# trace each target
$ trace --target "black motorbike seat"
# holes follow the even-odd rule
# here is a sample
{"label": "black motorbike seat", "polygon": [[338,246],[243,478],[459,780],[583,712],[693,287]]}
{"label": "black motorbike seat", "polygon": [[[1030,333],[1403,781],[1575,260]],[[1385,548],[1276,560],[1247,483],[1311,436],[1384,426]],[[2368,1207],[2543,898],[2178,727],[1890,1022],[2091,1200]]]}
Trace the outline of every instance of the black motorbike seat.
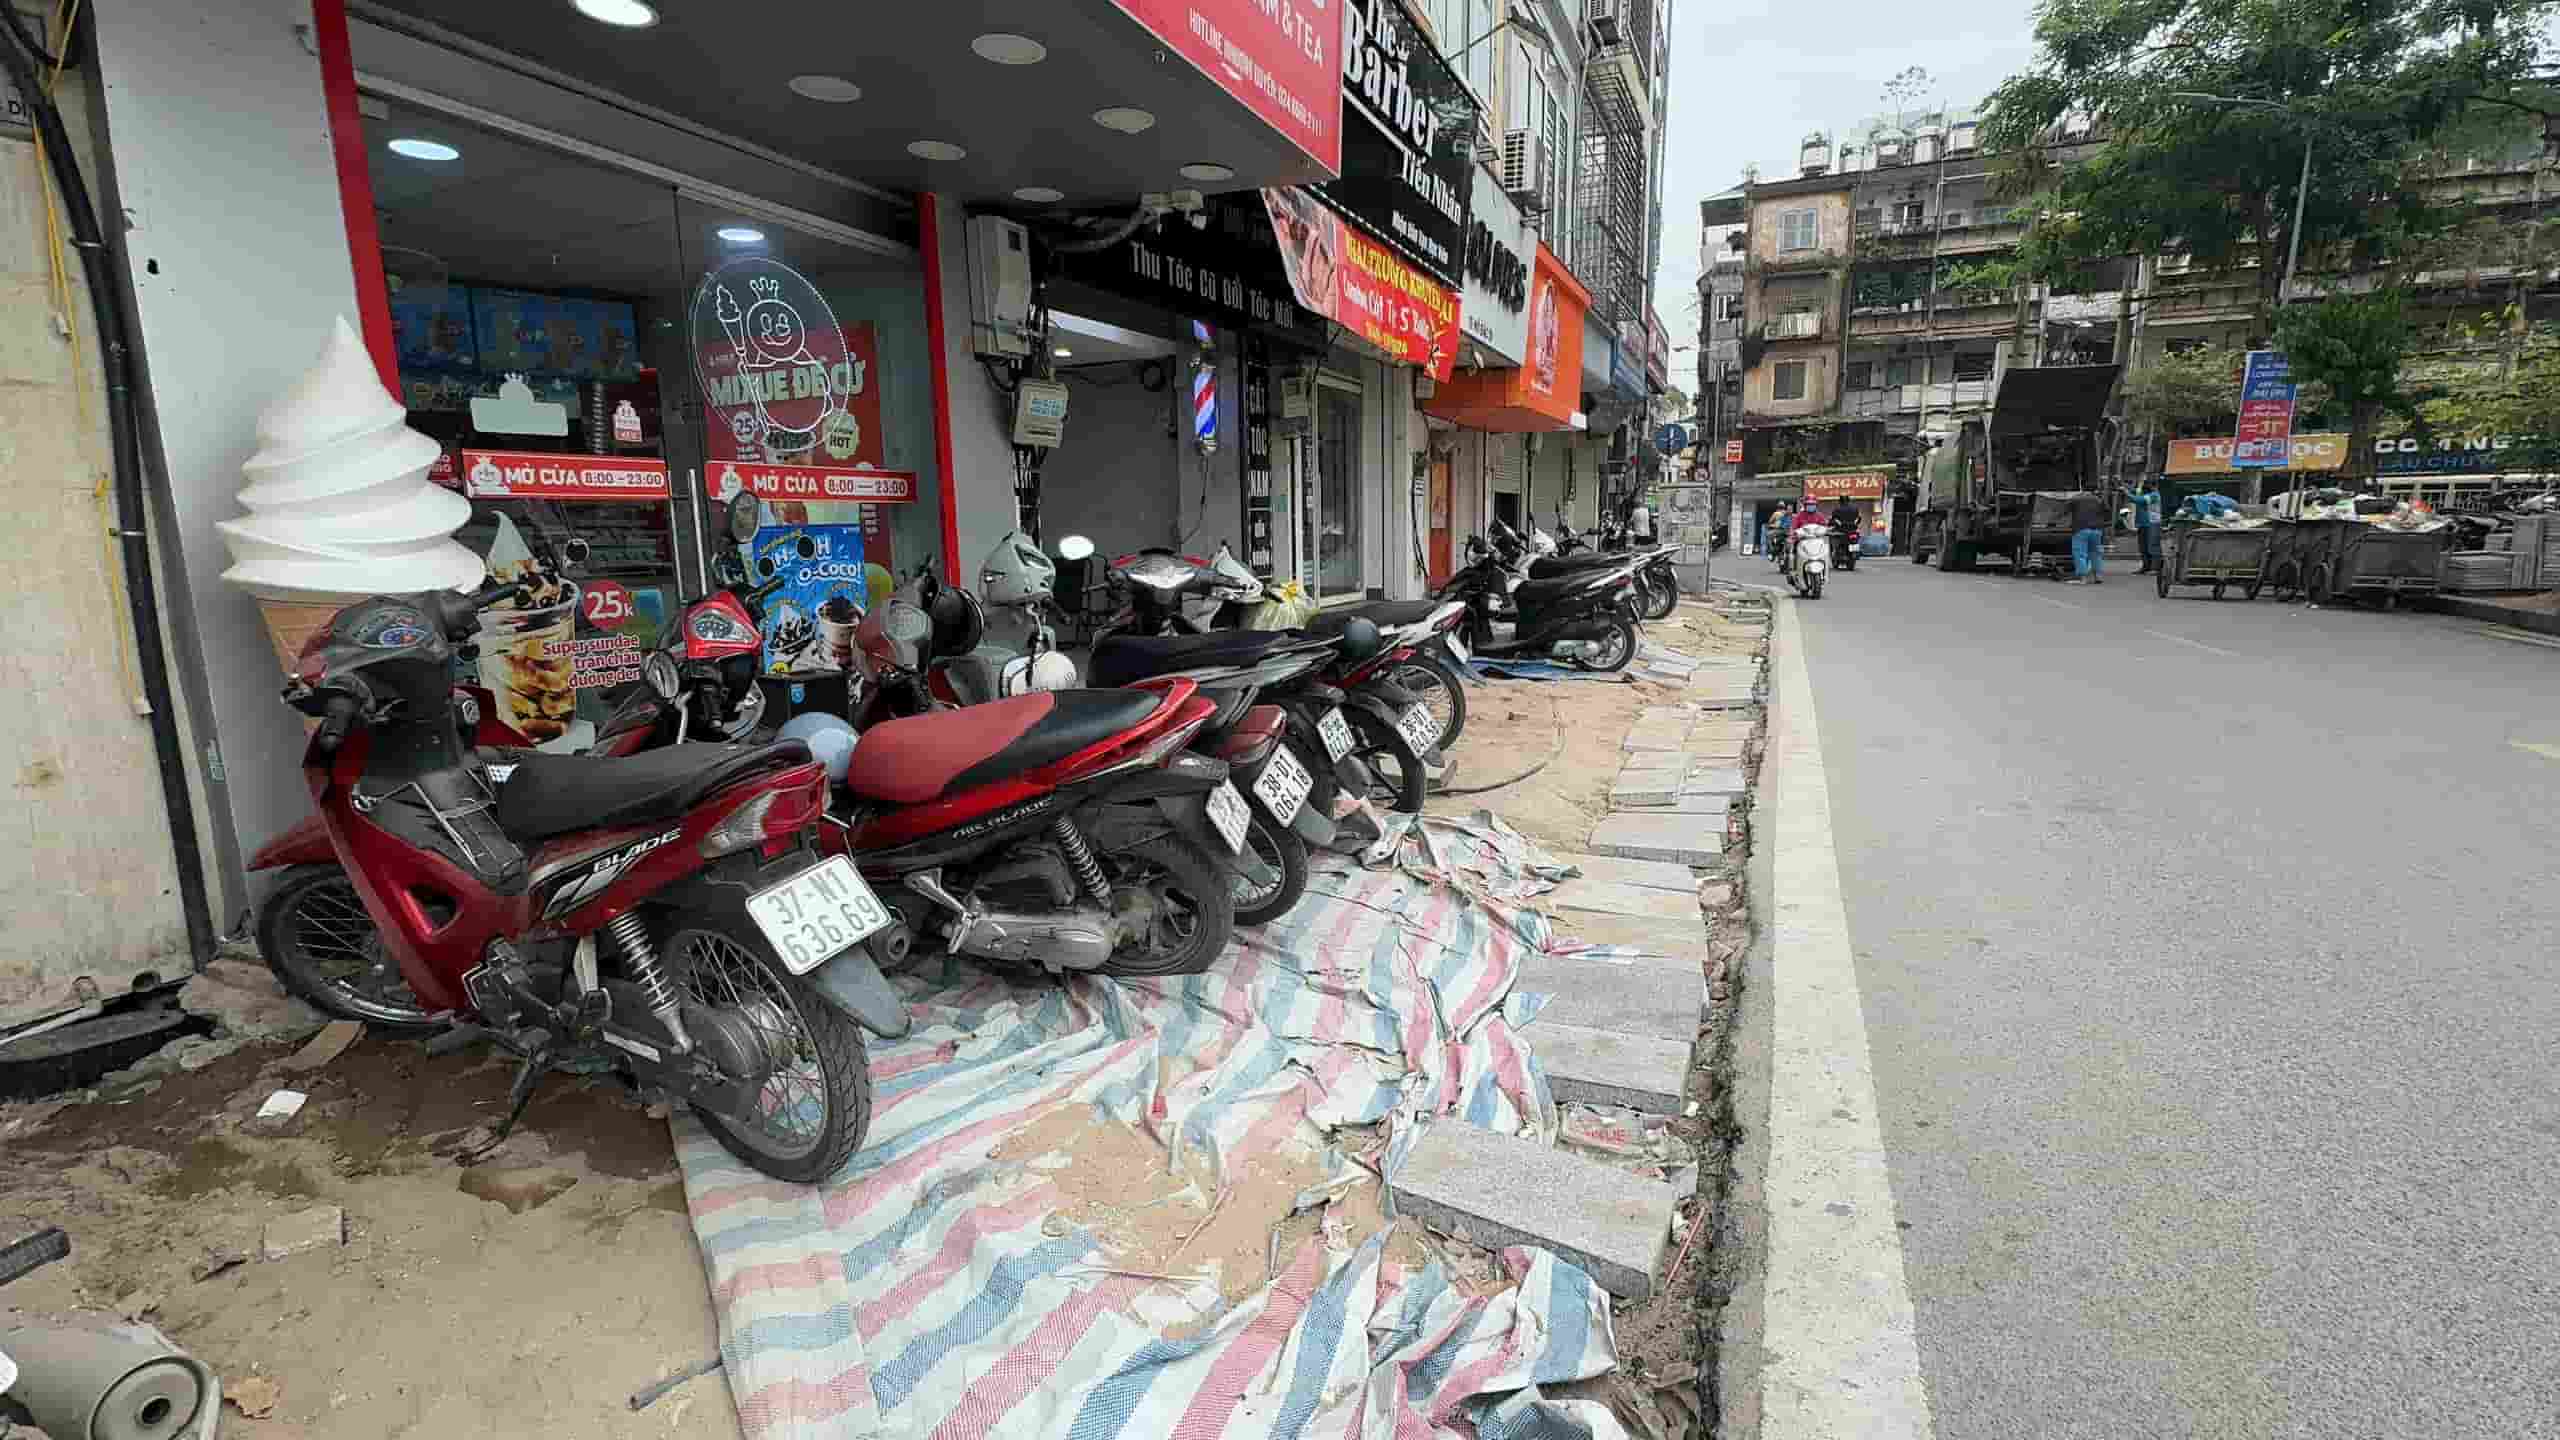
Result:
{"label": "black motorbike seat", "polygon": [[515,771],[498,789],[494,815],[502,831],[519,842],[537,841],[576,831],[638,825],[680,817],[717,790],[751,777],[813,762],[808,746],[795,740],[762,745],[691,743],[624,757],[608,757],[527,753],[514,761]]}
{"label": "black motorbike seat", "polygon": [[1353,618],[1365,618],[1383,629],[1414,624],[1430,617],[1445,602],[1434,600],[1415,601],[1378,601],[1324,611],[1309,621],[1305,628],[1309,634],[1322,635],[1338,634]]}
{"label": "black motorbike seat", "polygon": [[1598,592],[1600,576],[1591,572],[1527,580],[1511,592],[1516,607],[1525,612],[1543,609],[1566,597],[1582,592]]}
{"label": "black motorbike seat", "polygon": [[1305,637],[1289,631],[1223,630],[1196,635],[1144,636],[1121,633],[1106,636],[1095,645],[1087,666],[1088,680],[1097,687],[1124,686],[1155,677],[1194,669],[1256,665],[1275,651],[1304,642]]}
{"label": "black motorbike seat", "polygon": [[861,733],[848,766],[844,785],[856,795],[893,804],[921,804],[1035,770],[1137,726],[1155,712],[1165,697],[1151,690],[1075,689],[1037,692],[989,703],[882,722]]}
{"label": "black motorbike seat", "polygon": [[1615,554],[1578,554],[1564,557],[1542,557],[1532,562],[1529,573],[1533,579],[1543,579],[1612,568],[1631,563],[1635,557]]}

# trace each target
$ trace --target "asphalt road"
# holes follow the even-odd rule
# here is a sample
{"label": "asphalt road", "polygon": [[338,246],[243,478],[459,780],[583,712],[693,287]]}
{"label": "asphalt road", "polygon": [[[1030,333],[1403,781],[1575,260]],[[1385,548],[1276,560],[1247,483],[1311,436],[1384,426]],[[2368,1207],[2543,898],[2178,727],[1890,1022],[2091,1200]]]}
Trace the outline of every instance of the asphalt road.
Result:
{"label": "asphalt road", "polygon": [[2100,588],[1925,570],[1898,558],[1869,562],[1799,609],[1925,1383],[1941,1440],[2020,1436],[2560,1436],[2560,652],[2439,617],[2156,594],[2128,561]]}

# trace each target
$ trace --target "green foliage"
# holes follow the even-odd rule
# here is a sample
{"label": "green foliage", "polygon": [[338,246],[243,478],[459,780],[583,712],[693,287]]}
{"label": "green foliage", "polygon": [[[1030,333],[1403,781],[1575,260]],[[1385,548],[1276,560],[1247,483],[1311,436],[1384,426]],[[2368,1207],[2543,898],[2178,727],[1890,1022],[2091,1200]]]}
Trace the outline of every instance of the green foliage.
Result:
{"label": "green foliage", "polygon": [[2523,326],[2521,311],[2491,316],[2473,330],[2473,338],[2498,345],[2476,364],[2439,369],[2422,405],[2421,432],[2458,436],[2486,435],[2514,437],[2506,463],[2512,468],[2560,468],[2560,328],[2549,324]]}
{"label": "green foliage", "polygon": [[2138,426],[2162,428],[2174,434],[2227,432],[2236,416],[2239,381],[2246,356],[2234,347],[2208,346],[2164,355],[2139,368],[2125,380],[2122,390],[2128,422]]}
{"label": "green foliage", "polygon": [[2323,384],[2348,418],[2351,463],[2361,463],[2370,454],[2375,425],[2386,409],[2413,419],[2419,415],[2422,396],[2403,383],[2403,370],[2414,336],[2407,293],[2394,285],[2365,293],[2333,296],[2319,302],[2286,307],[2278,321],[2276,343],[2286,352],[2295,380]]}
{"label": "green foliage", "polygon": [[[2430,145],[2512,143],[2537,121],[2547,91],[2530,78],[2545,58],[2544,27],[2560,10],[2556,0],[2041,0],[2037,13],[2038,56],[2031,68],[2003,83],[1986,102],[1983,143],[2013,156],[2008,186],[2042,216],[2020,253],[2031,271],[2049,280],[2090,259],[2182,249],[2207,266],[2233,266],[2267,249],[2258,273],[2261,318],[2273,318],[2306,140],[2314,153],[2302,242],[2305,260],[2371,265],[2439,240],[2461,220],[2461,207],[2432,201],[2417,181]],[[2079,165],[2059,166],[2046,151],[2055,123],[2069,115],[2098,116],[2103,127],[2094,153]],[[2272,102],[2280,109],[2227,107],[2178,98],[2184,91]]]}

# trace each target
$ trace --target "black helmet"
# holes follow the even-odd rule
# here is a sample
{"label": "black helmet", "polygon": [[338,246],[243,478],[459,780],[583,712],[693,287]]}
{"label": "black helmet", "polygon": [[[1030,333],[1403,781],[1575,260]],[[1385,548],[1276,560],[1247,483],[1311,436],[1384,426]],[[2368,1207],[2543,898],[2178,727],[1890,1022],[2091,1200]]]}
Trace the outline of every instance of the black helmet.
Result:
{"label": "black helmet", "polygon": [[1340,632],[1340,654],[1344,659],[1355,662],[1366,660],[1376,655],[1382,647],[1383,638],[1376,624],[1365,617],[1355,616],[1345,623]]}
{"label": "black helmet", "polygon": [[972,592],[953,586],[938,588],[927,606],[933,625],[932,646],[935,656],[960,656],[975,650],[984,639],[984,618],[980,602]]}

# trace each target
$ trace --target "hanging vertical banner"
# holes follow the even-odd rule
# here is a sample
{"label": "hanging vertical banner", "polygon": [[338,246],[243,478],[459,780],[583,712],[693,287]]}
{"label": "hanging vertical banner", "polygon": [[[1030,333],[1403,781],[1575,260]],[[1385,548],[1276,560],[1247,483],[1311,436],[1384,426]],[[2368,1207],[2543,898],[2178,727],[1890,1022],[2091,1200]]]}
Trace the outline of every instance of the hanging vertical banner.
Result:
{"label": "hanging vertical banner", "polygon": [[1407,262],[1400,254],[1346,223],[1305,189],[1275,188],[1263,190],[1289,277],[1301,305],[1350,327],[1363,341],[1446,382],[1453,373],[1460,332],[1460,299],[1456,292]]}
{"label": "hanging vertical banner", "polygon": [[2287,358],[2281,351],[2258,350],[2247,353],[2231,462],[2232,468],[2284,468],[2289,466],[2296,393]]}
{"label": "hanging vertical banner", "polygon": [[1248,337],[1243,347],[1240,368],[1242,509],[1246,539],[1246,563],[1260,576],[1269,579],[1274,574],[1273,513],[1271,437],[1271,375],[1267,346],[1258,338]]}

